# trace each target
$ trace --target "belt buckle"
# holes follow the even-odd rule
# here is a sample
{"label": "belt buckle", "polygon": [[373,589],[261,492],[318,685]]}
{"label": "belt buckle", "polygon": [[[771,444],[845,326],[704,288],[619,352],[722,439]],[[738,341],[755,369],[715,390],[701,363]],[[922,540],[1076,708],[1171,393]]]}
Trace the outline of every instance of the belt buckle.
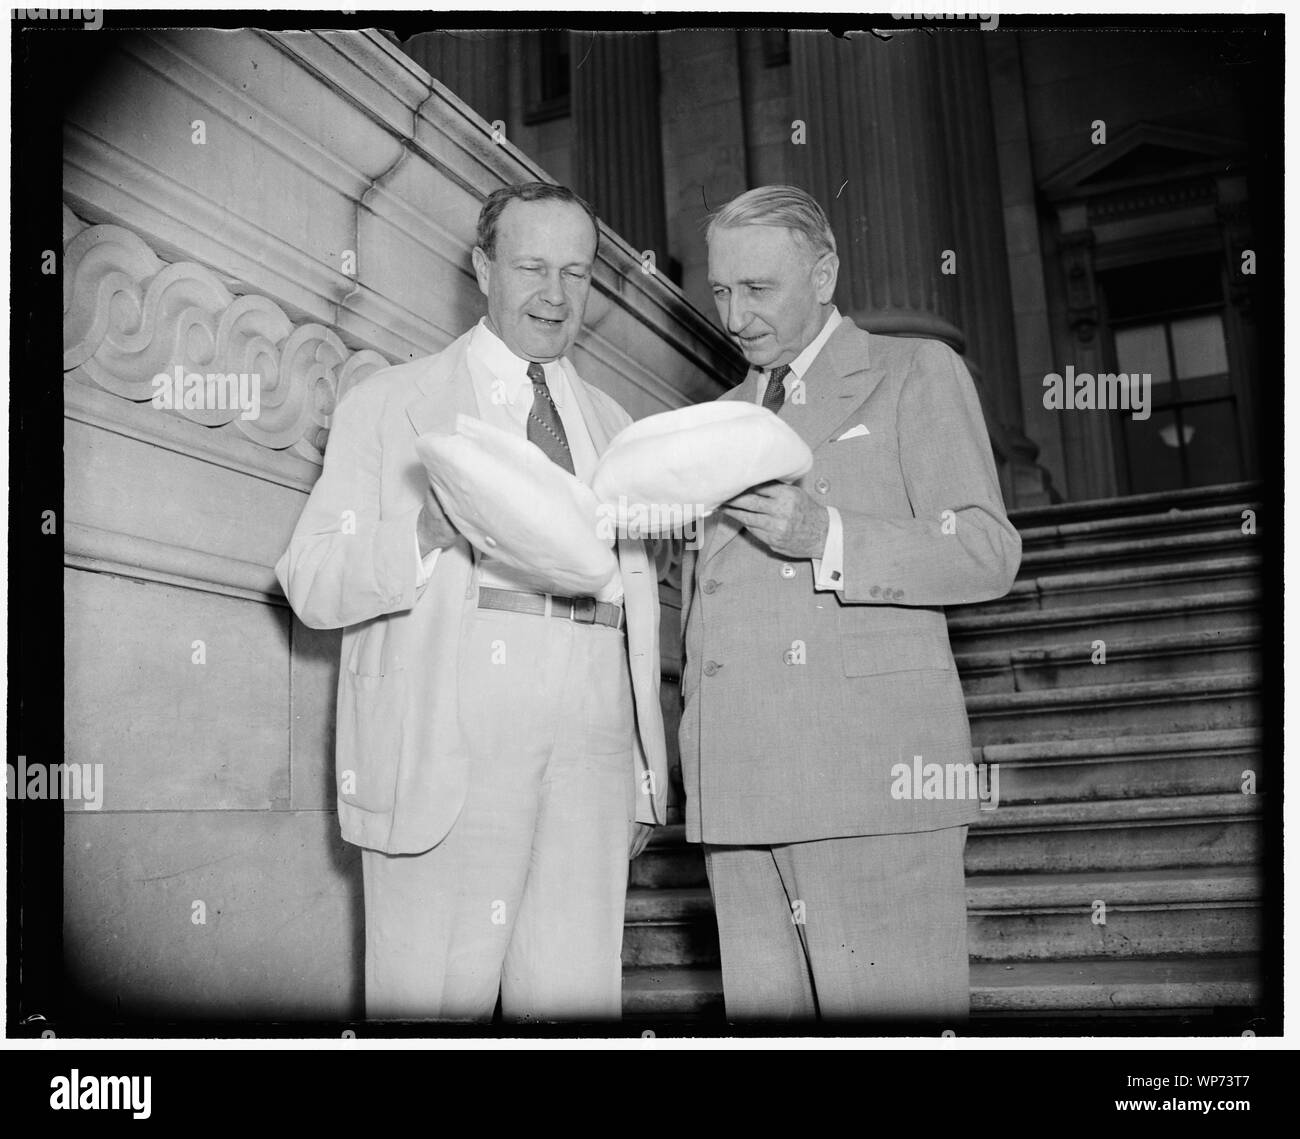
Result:
{"label": "belt buckle", "polygon": [[595,624],[597,600],[593,597],[576,597],[570,600],[572,605],[571,614],[571,620],[578,623]]}

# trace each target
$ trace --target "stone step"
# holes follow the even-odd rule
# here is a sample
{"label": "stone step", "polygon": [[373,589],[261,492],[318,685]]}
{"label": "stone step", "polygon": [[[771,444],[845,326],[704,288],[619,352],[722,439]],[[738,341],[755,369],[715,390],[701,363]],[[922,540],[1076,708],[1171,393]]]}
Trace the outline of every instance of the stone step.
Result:
{"label": "stone step", "polygon": [[1058,873],[1256,865],[1262,856],[1261,795],[1223,794],[1006,806],[982,812],[971,827],[965,853],[967,875],[999,873]]}
{"label": "stone step", "polygon": [[622,957],[624,968],[636,967],[682,966],[716,967],[719,961],[718,934],[709,888],[705,885],[682,888],[629,888],[626,905]]}
{"label": "stone step", "polygon": [[1239,956],[1142,960],[1120,959],[972,964],[972,1013],[1017,1011],[1110,1012],[1120,1009],[1181,1010],[1249,1007],[1259,1002],[1261,995],[1258,960],[1250,955]]}
{"label": "stone step", "polygon": [[[1261,889],[1258,873],[1248,868],[1226,867],[1113,873],[996,875],[971,877],[967,885],[970,956],[973,962],[1210,954],[1239,954],[1258,951]],[[717,928],[707,886],[685,889],[636,889],[629,891],[623,953],[624,967],[648,967],[672,965],[717,966],[718,958]]]}
{"label": "stone step", "polygon": [[[971,967],[971,1007],[974,1015],[1002,1012],[1109,1013],[1119,1009],[1183,1011],[1222,1008],[1245,1008],[1259,1003],[1261,992],[1258,961],[1250,956],[1161,959],[1108,959],[1067,962],[977,963]],[[686,1019],[722,1026],[724,1021],[720,970],[684,967],[625,969],[623,986],[625,1016],[634,1019]]]}
{"label": "stone step", "polygon": [[1230,673],[1221,675],[1175,677],[1170,679],[967,696],[966,702],[973,743],[978,746],[1048,739],[1092,738],[1135,733],[1150,734],[1245,727],[1260,722],[1259,677],[1253,673]]}
{"label": "stone step", "polygon": [[[1127,798],[1017,802],[1004,792],[1012,777],[1002,774],[1001,763],[1070,763],[1082,766],[1107,761],[1097,741],[1078,741],[1078,750],[1032,760],[1032,749],[985,752],[986,761],[999,763],[1000,803],[994,810],[982,810],[970,829],[965,858],[967,874],[1026,872],[1079,872],[1251,865],[1259,861],[1261,794],[1242,794],[1239,781],[1229,781],[1228,791],[1138,797],[1131,793],[1142,785],[1126,786]],[[629,882],[631,888],[683,889],[708,885],[700,844],[686,843],[683,825],[658,827],[647,850],[632,863]],[[1155,762],[1176,755],[1177,737],[1135,737],[1131,763]],[[1245,734],[1232,734],[1232,746],[1250,747]],[[1187,746],[1213,753],[1215,745],[1202,741]]]}
{"label": "stone step", "polygon": [[655,828],[646,850],[629,865],[629,891],[638,887],[668,889],[694,887],[708,885],[701,844],[686,842],[684,824],[671,824]]}
{"label": "stone step", "polygon": [[1101,520],[1129,518],[1179,511],[1189,511],[1258,500],[1262,487],[1258,482],[1239,482],[1211,486],[1090,500],[1018,509],[1010,513],[1011,522],[1021,531]]}
{"label": "stone step", "polygon": [[1198,534],[1231,531],[1241,536],[1246,511],[1255,511],[1258,521],[1259,503],[1249,497],[1214,505],[1126,515],[1115,515],[1018,528],[1025,556],[1037,550],[1066,548],[1071,545],[1183,534]]}
{"label": "stone step", "polygon": [[720,970],[682,966],[666,966],[650,968],[625,968],[623,972],[623,1010],[625,1018],[654,1020],[663,1019],[681,1019],[719,1025],[725,1021]]}
{"label": "stone step", "polygon": [[1029,874],[973,877],[968,883],[968,932],[971,960],[984,962],[1110,958],[1234,955],[1258,952],[1261,938],[1261,886],[1258,873],[1249,868],[1217,867],[1073,874]]}
{"label": "stone step", "polygon": [[1110,736],[1094,739],[1050,740],[994,745],[973,749],[972,762],[998,765],[1000,802],[1005,806],[1045,803],[1168,797],[1241,792],[1246,783],[1244,772],[1254,772],[1255,791],[1267,791],[1267,774],[1262,766],[1261,728],[1255,726],[1225,730],[1145,735]]}
{"label": "stone step", "polygon": [[984,606],[958,606],[947,609],[949,635],[955,652],[998,652],[1030,649],[1139,636],[1205,632],[1223,628],[1259,627],[1261,591],[1257,583],[1245,588],[1139,601],[1097,601],[1087,604],[1008,612],[991,612]]}
{"label": "stone step", "polygon": [[1176,564],[1188,561],[1256,552],[1250,546],[1257,538],[1242,533],[1239,524],[1230,528],[1191,533],[1154,536],[1137,536],[1089,541],[1075,541],[1065,546],[1036,545],[1023,552],[1018,577],[1023,578],[1054,573],[1069,573],[1139,565]]}
{"label": "stone step", "polygon": [[[1256,626],[1245,625],[1186,633],[1172,633],[1110,638],[1096,636],[1069,644],[954,654],[967,696],[1000,692],[1033,691],[1102,683],[1116,683],[1222,673],[1259,673],[1261,668],[1260,629]],[[1104,662],[1093,663],[1100,650],[1105,652]]]}
{"label": "stone step", "polygon": [[1123,566],[1082,571],[1040,572],[1030,576],[1018,576],[1010,591],[1004,597],[982,603],[978,608],[985,614],[1006,613],[1017,614],[1090,604],[1106,604],[1120,601],[1183,600],[1192,595],[1245,589],[1259,584],[1260,560],[1257,549],[1219,557],[1203,557],[1173,564]]}

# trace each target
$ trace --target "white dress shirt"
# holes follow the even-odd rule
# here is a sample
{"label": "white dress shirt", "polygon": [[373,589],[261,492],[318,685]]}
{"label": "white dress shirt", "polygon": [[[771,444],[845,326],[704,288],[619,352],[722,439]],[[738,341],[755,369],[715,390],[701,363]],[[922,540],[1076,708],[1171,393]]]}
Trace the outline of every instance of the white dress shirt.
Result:
{"label": "white dress shirt", "polygon": [[[821,558],[812,558],[815,588],[819,590],[842,590],[844,586],[843,569],[843,530],[841,516],[836,508],[828,506],[828,534]],[[842,319],[837,307],[833,306],[831,313],[819,333],[790,364],[790,371],[782,381],[788,401],[796,385],[802,384],[804,376]],[[755,372],[754,402],[762,406],[768,383],[768,369]]]}
{"label": "white dress shirt", "polygon": [[[485,317],[473,328],[466,353],[480,418],[499,429],[526,439],[528,417],[534,402],[533,384],[527,373],[530,361],[514,354],[488,326]],[[576,477],[589,485],[599,458],[573,392],[571,377],[577,378],[566,358],[542,364],[547,385],[565,431]],[[518,577],[512,568],[475,550],[476,585],[536,593],[536,586]],[[417,535],[418,584],[424,584],[432,574],[440,550],[435,549],[421,559]],[[616,602],[622,601],[621,583],[617,577],[600,593],[598,600]]]}

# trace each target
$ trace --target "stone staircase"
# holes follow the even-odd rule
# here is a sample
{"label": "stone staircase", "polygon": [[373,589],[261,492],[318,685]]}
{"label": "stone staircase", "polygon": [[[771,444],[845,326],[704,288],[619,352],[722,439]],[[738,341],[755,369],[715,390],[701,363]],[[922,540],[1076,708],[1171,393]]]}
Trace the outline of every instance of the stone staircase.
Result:
{"label": "stone staircase", "polygon": [[[1037,1023],[1047,1031],[1098,1032],[1126,1017],[1137,1023],[1248,1012],[1260,1004],[1262,794],[1243,794],[1241,773],[1252,770],[1263,789],[1260,696],[1260,562],[1255,538],[1242,533],[1243,510],[1259,510],[1251,483],[1034,509],[1012,515],[1023,539],[1023,564],[1012,592],[996,602],[949,610],[949,628],[970,711],[975,761],[999,765],[1001,802],[971,829],[966,852],[973,1031]],[[632,866],[624,947],[625,1010],[631,1019],[723,1024],[717,938],[701,853],[670,825]],[[1103,641],[1106,662],[1093,661]]]}

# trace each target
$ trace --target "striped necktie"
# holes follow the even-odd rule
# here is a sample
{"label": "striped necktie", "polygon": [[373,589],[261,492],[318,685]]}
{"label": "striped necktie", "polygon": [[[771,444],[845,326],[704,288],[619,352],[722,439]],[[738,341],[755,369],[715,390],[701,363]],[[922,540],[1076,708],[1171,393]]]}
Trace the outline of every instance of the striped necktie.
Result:
{"label": "striped necktie", "polygon": [[527,438],[536,445],[553,461],[571,474],[575,473],[566,433],[548,388],[542,364],[531,362],[526,372],[533,385],[534,399],[527,423]]}
{"label": "striped necktie", "polygon": [[764,407],[779,415],[785,402],[784,378],[790,373],[791,369],[790,365],[781,365],[774,368],[768,373],[769,377],[768,384],[763,400]]}

